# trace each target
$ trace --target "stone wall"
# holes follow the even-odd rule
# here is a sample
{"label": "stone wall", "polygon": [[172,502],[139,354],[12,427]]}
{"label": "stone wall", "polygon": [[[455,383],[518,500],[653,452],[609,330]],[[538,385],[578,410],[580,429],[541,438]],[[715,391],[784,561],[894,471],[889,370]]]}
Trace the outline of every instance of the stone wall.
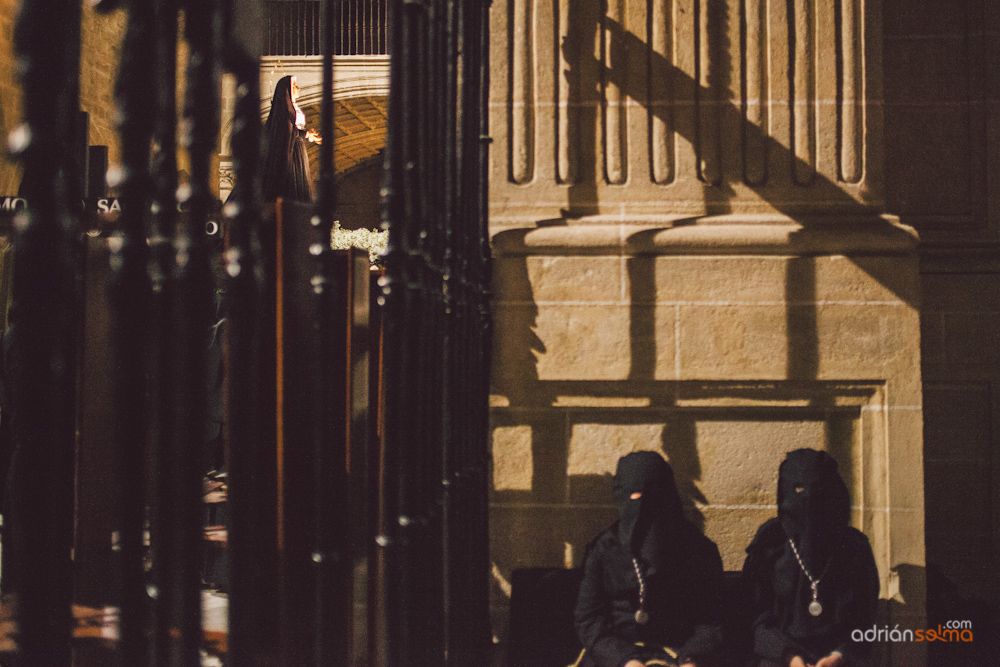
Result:
{"label": "stone wall", "polygon": [[[90,122],[89,135],[91,145],[109,145],[109,162],[117,162],[120,150],[114,124],[114,86],[125,23],[125,13],[117,11],[108,15],[98,14],[85,2],[82,9],[81,48],[80,108],[89,113]],[[15,0],[0,0],[0,133],[5,148],[7,135],[21,122],[21,88],[17,79],[13,40],[13,34],[20,3]],[[21,180],[20,168],[3,149],[0,153],[0,195],[15,195]]]}
{"label": "stone wall", "polygon": [[[613,518],[610,477],[618,456],[636,449],[657,449],[675,466],[689,516],[719,545],[727,570],[739,569],[755,528],[775,514],[776,469],[787,451],[804,446],[831,451],[852,491],[854,524],[870,538],[881,573],[885,620],[915,629],[924,621],[924,499],[917,237],[912,228],[886,213],[883,163],[881,6],[879,2],[697,3],[687,0],[561,0],[495,0],[491,10],[491,229],[495,257],[492,529],[495,625],[502,635],[511,573],[517,567],[579,565],[586,542]],[[902,646],[883,652],[886,664],[920,665],[920,654]]]}
{"label": "stone wall", "polygon": [[17,11],[20,4],[17,0],[0,0],[0,136],[2,140],[0,152],[0,195],[15,195],[21,179],[20,168],[9,159],[6,149],[6,137],[21,121],[21,92],[16,77],[16,68],[13,50],[13,35]]}
{"label": "stone wall", "polygon": [[117,164],[120,159],[120,147],[114,118],[115,113],[114,90],[127,16],[123,11],[116,11],[109,14],[97,14],[86,1],[82,9],[81,47],[80,107],[88,113],[90,122],[89,137],[90,145],[105,145],[109,147],[109,164]]}
{"label": "stone wall", "polygon": [[928,565],[940,568],[959,593],[1000,604],[1000,584],[994,564],[1000,560],[1000,355],[1000,253],[1000,170],[996,159],[1000,149],[1000,9],[994,1],[962,0],[945,5],[931,0],[887,0],[885,13],[886,123],[886,188],[889,210],[921,232],[923,400],[925,419],[926,536]]}
{"label": "stone wall", "polygon": [[994,263],[988,272],[979,272],[962,261],[941,261],[928,259],[923,260],[922,289],[925,297],[922,318],[922,349],[924,384],[927,565],[938,567],[961,594],[998,602],[996,563],[1000,555],[997,526],[998,493],[997,386],[1000,379],[1000,272]]}

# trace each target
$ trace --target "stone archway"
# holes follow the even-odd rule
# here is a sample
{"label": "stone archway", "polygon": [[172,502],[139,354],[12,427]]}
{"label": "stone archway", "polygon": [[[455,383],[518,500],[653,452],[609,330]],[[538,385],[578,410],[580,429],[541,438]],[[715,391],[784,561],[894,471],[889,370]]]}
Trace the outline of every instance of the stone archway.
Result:
{"label": "stone archway", "polygon": [[[335,99],[334,124],[335,130],[335,149],[334,166],[337,174],[342,175],[356,171],[380,153],[385,144],[386,134],[387,95],[347,97]],[[307,127],[319,128],[320,104],[317,100],[315,103],[302,105],[306,118]],[[318,179],[319,152],[319,144],[309,144],[308,150],[314,182]]]}

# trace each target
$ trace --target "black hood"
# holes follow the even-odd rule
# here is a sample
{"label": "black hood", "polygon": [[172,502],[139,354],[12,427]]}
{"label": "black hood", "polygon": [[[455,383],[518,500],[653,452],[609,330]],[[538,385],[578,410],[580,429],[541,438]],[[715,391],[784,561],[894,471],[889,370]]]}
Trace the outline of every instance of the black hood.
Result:
{"label": "black hood", "polygon": [[273,95],[271,109],[266,124],[276,121],[281,122],[288,120],[294,121],[296,113],[295,106],[292,97],[292,76],[285,76],[280,79],[275,86]]}
{"label": "black hood", "polygon": [[[614,481],[614,500],[619,514],[618,533],[619,540],[633,556],[641,556],[648,565],[654,566],[662,561],[665,554],[671,526],[684,520],[680,498],[675,482],[672,468],[657,452],[641,451],[628,454],[619,460]],[[629,497],[636,492],[643,494],[639,499],[633,500]]]}
{"label": "black hood", "polygon": [[850,502],[847,488],[837,469],[837,463],[827,452],[808,449],[800,449],[788,453],[780,467],[777,495],[779,520],[786,535],[793,540],[807,567],[817,576],[843,529],[848,526],[850,515]]}

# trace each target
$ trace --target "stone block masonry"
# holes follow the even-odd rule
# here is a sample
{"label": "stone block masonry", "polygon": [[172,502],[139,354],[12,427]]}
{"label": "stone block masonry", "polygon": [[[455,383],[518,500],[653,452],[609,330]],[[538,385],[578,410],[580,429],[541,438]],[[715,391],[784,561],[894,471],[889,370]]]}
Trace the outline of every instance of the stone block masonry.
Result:
{"label": "stone block masonry", "polygon": [[[612,519],[611,478],[618,456],[637,449],[659,450],[674,466],[687,512],[720,547],[727,569],[739,569],[756,527],[775,514],[777,466],[787,451],[801,447],[825,448],[836,458],[852,492],[853,523],[869,536],[880,568],[884,618],[907,628],[923,624],[924,504],[918,245],[915,231],[886,212],[882,155],[882,23],[880,3],[843,0],[707,3],[672,0],[578,1],[496,0],[492,6],[491,169],[490,211],[494,258],[493,490],[492,526],[495,627],[503,628],[508,578],[515,567],[578,565],[587,542]],[[920,665],[924,658],[910,644],[884,651],[883,664]]]}

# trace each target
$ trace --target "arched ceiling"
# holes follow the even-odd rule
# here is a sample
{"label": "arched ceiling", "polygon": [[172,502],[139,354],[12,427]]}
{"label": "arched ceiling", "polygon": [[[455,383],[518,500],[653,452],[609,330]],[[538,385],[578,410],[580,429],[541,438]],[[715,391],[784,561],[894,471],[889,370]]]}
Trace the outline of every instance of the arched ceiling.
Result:
{"label": "arched ceiling", "polygon": [[[375,158],[384,147],[386,138],[387,96],[364,96],[334,100],[334,167],[337,174],[347,173]],[[320,104],[317,102],[302,108],[306,115],[306,125],[320,131]],[[314,180],[318,173],[318,169],[321,147],[315,143],[307,145]]]}

